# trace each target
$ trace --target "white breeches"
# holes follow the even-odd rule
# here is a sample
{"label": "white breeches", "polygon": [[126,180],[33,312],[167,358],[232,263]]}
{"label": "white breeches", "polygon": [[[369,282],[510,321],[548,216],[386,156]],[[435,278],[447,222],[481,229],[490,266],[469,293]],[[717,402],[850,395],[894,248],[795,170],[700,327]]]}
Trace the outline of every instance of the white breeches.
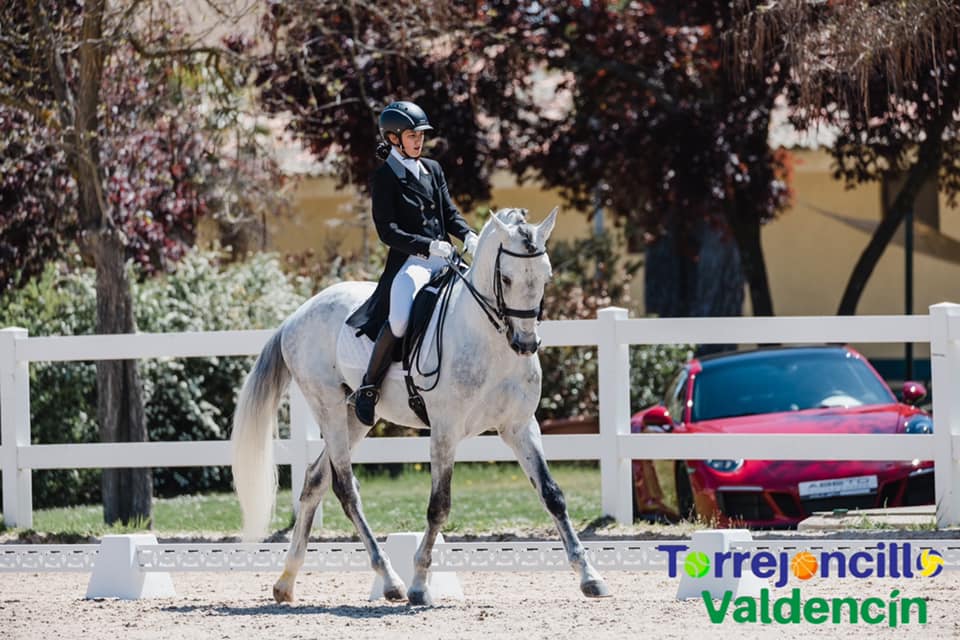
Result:
{"label": "white breeches", "polygon": [[416,256],[409,256],[393,280],[390,293],[389,325],[394,336],[401,337],[405,334],[408,325],[410,313],[414,299],[419,290],[428,283],[432,276],[442,270],[446,263],[444,259],[434,256],[426,259]]}

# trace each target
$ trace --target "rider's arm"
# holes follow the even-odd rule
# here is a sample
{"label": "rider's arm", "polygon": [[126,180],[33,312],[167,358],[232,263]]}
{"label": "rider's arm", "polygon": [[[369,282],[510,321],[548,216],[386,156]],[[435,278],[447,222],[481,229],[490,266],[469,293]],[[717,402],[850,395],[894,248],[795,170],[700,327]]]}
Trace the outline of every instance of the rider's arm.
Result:
{"label": "rider's arm", "polygon": [[403,253],[410,255],[428,256],[430,252],[430,243],[433,239],[423,234],[411,233],[402,229],[397,222],[398,191],[399,185],[390,171],[376,171],[374,175],[372,185],[372,210],[375,226],[379,237],[386,245]]}
{"label": "rider's arm", "polygon": [[463,242],[466,238],[467,234],[474,231],[462,216],[450,197],[448,188],[443,171],[439,164],[435,163],[435,172],[440,191],[440,205],[442,209],[441,213],[444,217],[445,227],[447,231]]}

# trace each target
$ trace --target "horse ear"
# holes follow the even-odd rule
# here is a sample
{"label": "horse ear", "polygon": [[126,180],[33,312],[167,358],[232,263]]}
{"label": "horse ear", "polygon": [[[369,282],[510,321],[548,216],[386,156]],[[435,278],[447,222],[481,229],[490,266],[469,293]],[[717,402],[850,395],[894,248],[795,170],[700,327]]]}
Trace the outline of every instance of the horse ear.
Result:
{"label": "horse ear", "polygon": [[559,211],[559,207],[554,207],[554,208],[544,221],[537,226],[537,236],[540,243],[545,246],[547,241],[553,230],[555,225],[557,216]]}
{"label": "horse ear", "polygon": [[505,235],[509,235],[509,229],[506,223],[501,220],[498,215],[497,212],[493,212],[490,217],[495,224],[498,230]]}

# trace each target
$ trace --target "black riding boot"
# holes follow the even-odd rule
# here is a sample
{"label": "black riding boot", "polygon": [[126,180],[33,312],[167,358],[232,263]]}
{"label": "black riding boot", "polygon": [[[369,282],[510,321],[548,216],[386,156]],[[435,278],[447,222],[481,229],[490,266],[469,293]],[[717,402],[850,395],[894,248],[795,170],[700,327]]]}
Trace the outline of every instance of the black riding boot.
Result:
{"label": "black riding boot", "polygon": [[355,393],[355,412],[358,419],[365,425],[372,426],[375,421],[375,406],[379,398],[379,387],[392,362],[392,355],[395,343],[399,338],[394,336],[387,321],[381,329],[373,348],[367,370],[362,380],[362,384]]}

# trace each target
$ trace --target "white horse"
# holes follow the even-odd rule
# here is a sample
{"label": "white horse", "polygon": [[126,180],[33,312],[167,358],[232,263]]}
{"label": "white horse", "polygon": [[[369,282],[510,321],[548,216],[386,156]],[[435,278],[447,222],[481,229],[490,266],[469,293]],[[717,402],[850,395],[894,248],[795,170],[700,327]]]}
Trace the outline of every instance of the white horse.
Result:
{"label": "white horse", "polygon": [[[235,413],[232,436],[234,481],[243,513],[245,539],[262,537],[269,523],[276,494],[276,470],[271,442],[276,430],[277,407],[292,375],[302,391],[322,431],[325,446],[322,455],[308,468],[283,573],[273,587],[276,601],[292,601],[296,576],[303,563],[310,528],[322,497],[330,485],[369,553],[372,567],[383,580],[386,599],[420,605],[432,604],[426,583],[435,539],[449,513],[451,478],[457,444],[492,427],[511,448],[556,523],[572,568],[579,573],[581,593],[589,597],[609,596],[607,585],[588,560],[569,519],[563,494],[552,478],[543,453],[539,426],[533,415],[541,397],[541,370],[538,357],[537,310],[552,269],[544,246],[556,222],[557,208],[539,225],[527,224],[524,210],[510,209],[496,212],[482,229],[472,265],[451,291],[442,343],[444,358],[435,389],[423,394],[430,421],[431,487],[426,532],[415,555],[415,575],[408,591],[383,553],[362,512],[359,488],[352,471],[351,452],[368,431],[347,403],[347,392],[360,386],[362,371],[338,363],[336,341],[347,316],[372,293],[373,282],[346,282],[330,286],[308,301],[286,320],[263,349],[242,388]],[[409,407],[402,379],[385,378],[376,410],[380,417],[397,424],[426,428]]]}

